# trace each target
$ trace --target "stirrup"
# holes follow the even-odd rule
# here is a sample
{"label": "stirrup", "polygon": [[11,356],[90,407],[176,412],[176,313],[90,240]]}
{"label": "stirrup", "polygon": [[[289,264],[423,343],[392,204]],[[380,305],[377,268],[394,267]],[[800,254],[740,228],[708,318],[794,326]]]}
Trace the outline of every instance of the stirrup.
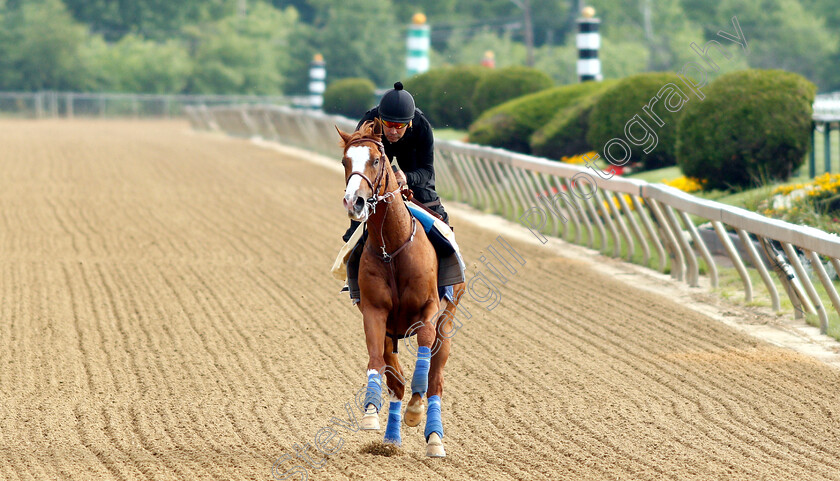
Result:
{"label": "stirrup", "polygon": [[340,293],[349,292],[349,286],[346,284],[345,284],[340,291]]}

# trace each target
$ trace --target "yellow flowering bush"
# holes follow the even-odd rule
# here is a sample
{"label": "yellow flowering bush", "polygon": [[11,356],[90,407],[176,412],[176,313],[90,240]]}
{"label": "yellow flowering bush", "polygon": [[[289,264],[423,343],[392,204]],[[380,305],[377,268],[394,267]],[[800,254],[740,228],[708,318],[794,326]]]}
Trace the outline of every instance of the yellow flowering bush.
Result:
{"label": "yellow flowering bush", "polygon": [[771,191],[771,196],[759,203],[757,211],[767,216],[780,219],[799,224],[810,225],[831,232],[840,232],[840,220],[836,217],[840,216],[840,174],[825,173],[817,177],[808,183],[799,183],[780,186]]}
{"label": "yellow flowering bush", "polygon": [[804,190],[806,195],[810,197],[816,197],[825,198],[835,196],[840,190],[840,174],[835,174],[825,173],[815,178],[811,183],[805,184],[801,183],[782,186],[776,188],[773,192],[773,194],[789,195],[798,190]]}
{"label": "yellow flowering bush", "polygon": [[583,164],[585,158],[594,158],[597,154],[595,151],[571,156],[563,156],[560,160],[565,163],[574,164]]}
{"label": "yellow flowering bush", "polygon": [[[630,195],[628,194],[621,194],[628,206],[631,211],[635,211],[635,206]],[[619,201],[617,197],[611,196],[612,201],[613,205],[617,210],[621,211],[621,206]],[[602,203],[604,209],[609,211],[609,204],[605,199]],[[641,202],[644,202],[643,198]]]}
{"label": "yellow flowering bush", "polygon": [[701,190],[706,181],[707,180],[700,181],[699,179],[683,176],[676,179],[670,180],[663,179],[662,183],[688,193],[695,192]]}

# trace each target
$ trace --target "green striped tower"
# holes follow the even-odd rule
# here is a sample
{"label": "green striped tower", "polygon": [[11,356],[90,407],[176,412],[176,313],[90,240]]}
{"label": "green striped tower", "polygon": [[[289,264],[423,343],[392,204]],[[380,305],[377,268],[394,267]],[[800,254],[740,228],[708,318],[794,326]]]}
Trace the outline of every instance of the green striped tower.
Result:
{"label": "green striped tower", "polygon": [[407,44],[408,52],[406,62],[408,77],[427,71],[429,67],[430,27],[426,23],[426,16],[421,13],[416,13],[412,19],[412,23],[408,30]]}
{"label": "green striped tower", "polygon": [[326,71],[324,58],[322,54],[316,53],[310,65],[310,81],[309,85],[310,99],[310,107],[314,109],[321,109],[323,105],[323,95],[325,91],[326,79]]}

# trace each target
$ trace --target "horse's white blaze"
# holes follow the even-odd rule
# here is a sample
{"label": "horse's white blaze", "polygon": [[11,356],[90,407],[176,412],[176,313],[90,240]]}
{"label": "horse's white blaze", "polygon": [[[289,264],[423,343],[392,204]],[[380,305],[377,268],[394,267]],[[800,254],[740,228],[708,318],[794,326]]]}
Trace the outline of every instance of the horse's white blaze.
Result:
{"label": "horse's white blaze", "polygon": [[[370,158],[370,150],[368,146],[353,146],[348,148],[346,154],[347,158],[351,160],[352,164],[351,172],[364,172],[366,164]],[[348,202],[352,202],[359,194],[358,192],[363,179],[360,175],[355,175],[350,178],[345,191],[345,198]]]}

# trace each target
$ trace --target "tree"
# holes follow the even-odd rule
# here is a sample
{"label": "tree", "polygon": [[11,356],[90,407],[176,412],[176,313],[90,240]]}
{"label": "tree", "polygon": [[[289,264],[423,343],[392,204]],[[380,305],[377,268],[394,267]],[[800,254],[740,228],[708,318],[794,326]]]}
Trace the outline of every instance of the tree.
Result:
{"label": "tree", "polygon": [[166,94],[180,93],[186,86],[192,67],[187,50],[179,43],[171,40],[164,43],[159,43],[129,34],[115,44],[109,46],[99,37],[91,39],[82,57],[91,75],[91,87],[98,90],[125,92]]}
{"label": "tree", "polygon": [[217,20],[235,13],[236,0],[63,0],[76,20],[88,25],[94,33],[100,33],[109,41],[115,41],[130,33],[137,34],[162,41],[177,35],[182,27],[188,24]]}
{"label": "tree", "polygon": [[318,50],[324,55],[327,67],[327,75],[333,79],[354,77],[369,78],[378,86],[388,86],[405,76],[406,35],[405,26],[395,18],[393,5],[390,0],[347,0],[337,3],[326,0],[311,0],[312,5],[317,5],[325,20],[322,27],[318,27],[316,37]]}
{"label": "tree", "polygon": [[233,15],[205,26],[185,28],[185,32],[194,46],[194,71],[186,90],[197,93],[234,94],[278,94],[282,92],[283,74],[289,67],[289,37],[294,30],[298,12],[291,8],[281,11],[261,2],[250,6],[246,17]]}
{"label": "tree", "polygon": [[495,52],[496,68],[502,68],[514,65],[524,65],[526,60],[526,50],[523,44],[513,41],[511,32],[503,34],[497,34],[487,29],[485,29],[467,39],[464,32],[456,32],[451,36],[445,50],[432,56],[433,64],[438,65],[448,64],[457,65],[479,64],[484,53],[489,50]]}
{"label": "tree", "polygon": [[8,7],[0,25],[0,88],[8,90],[24,90],[29,91],[46,89],[59,90],[72,90],[80,88],[84,85],[85,72],[77,62],[79,52],[84,44],[87,35],[86,28],[73,20],[60,0],[31,0],[14,7]]}
{"label": "tree", "polygon": [[736,15],[750,48],[747,59],[751,67],[766,69],[781,69],[799,73],[823,88],[830,83],[830,78],[837,79],[836,68],[832,60],[838,57],[838,36],[829,32],[823,19],[818,17],[816,13],[807,12],[797,0],[764,0],[760,5],[751,0],[722,0],[717,9],[717,25],[727,31],[732,32],[731,18]]}

